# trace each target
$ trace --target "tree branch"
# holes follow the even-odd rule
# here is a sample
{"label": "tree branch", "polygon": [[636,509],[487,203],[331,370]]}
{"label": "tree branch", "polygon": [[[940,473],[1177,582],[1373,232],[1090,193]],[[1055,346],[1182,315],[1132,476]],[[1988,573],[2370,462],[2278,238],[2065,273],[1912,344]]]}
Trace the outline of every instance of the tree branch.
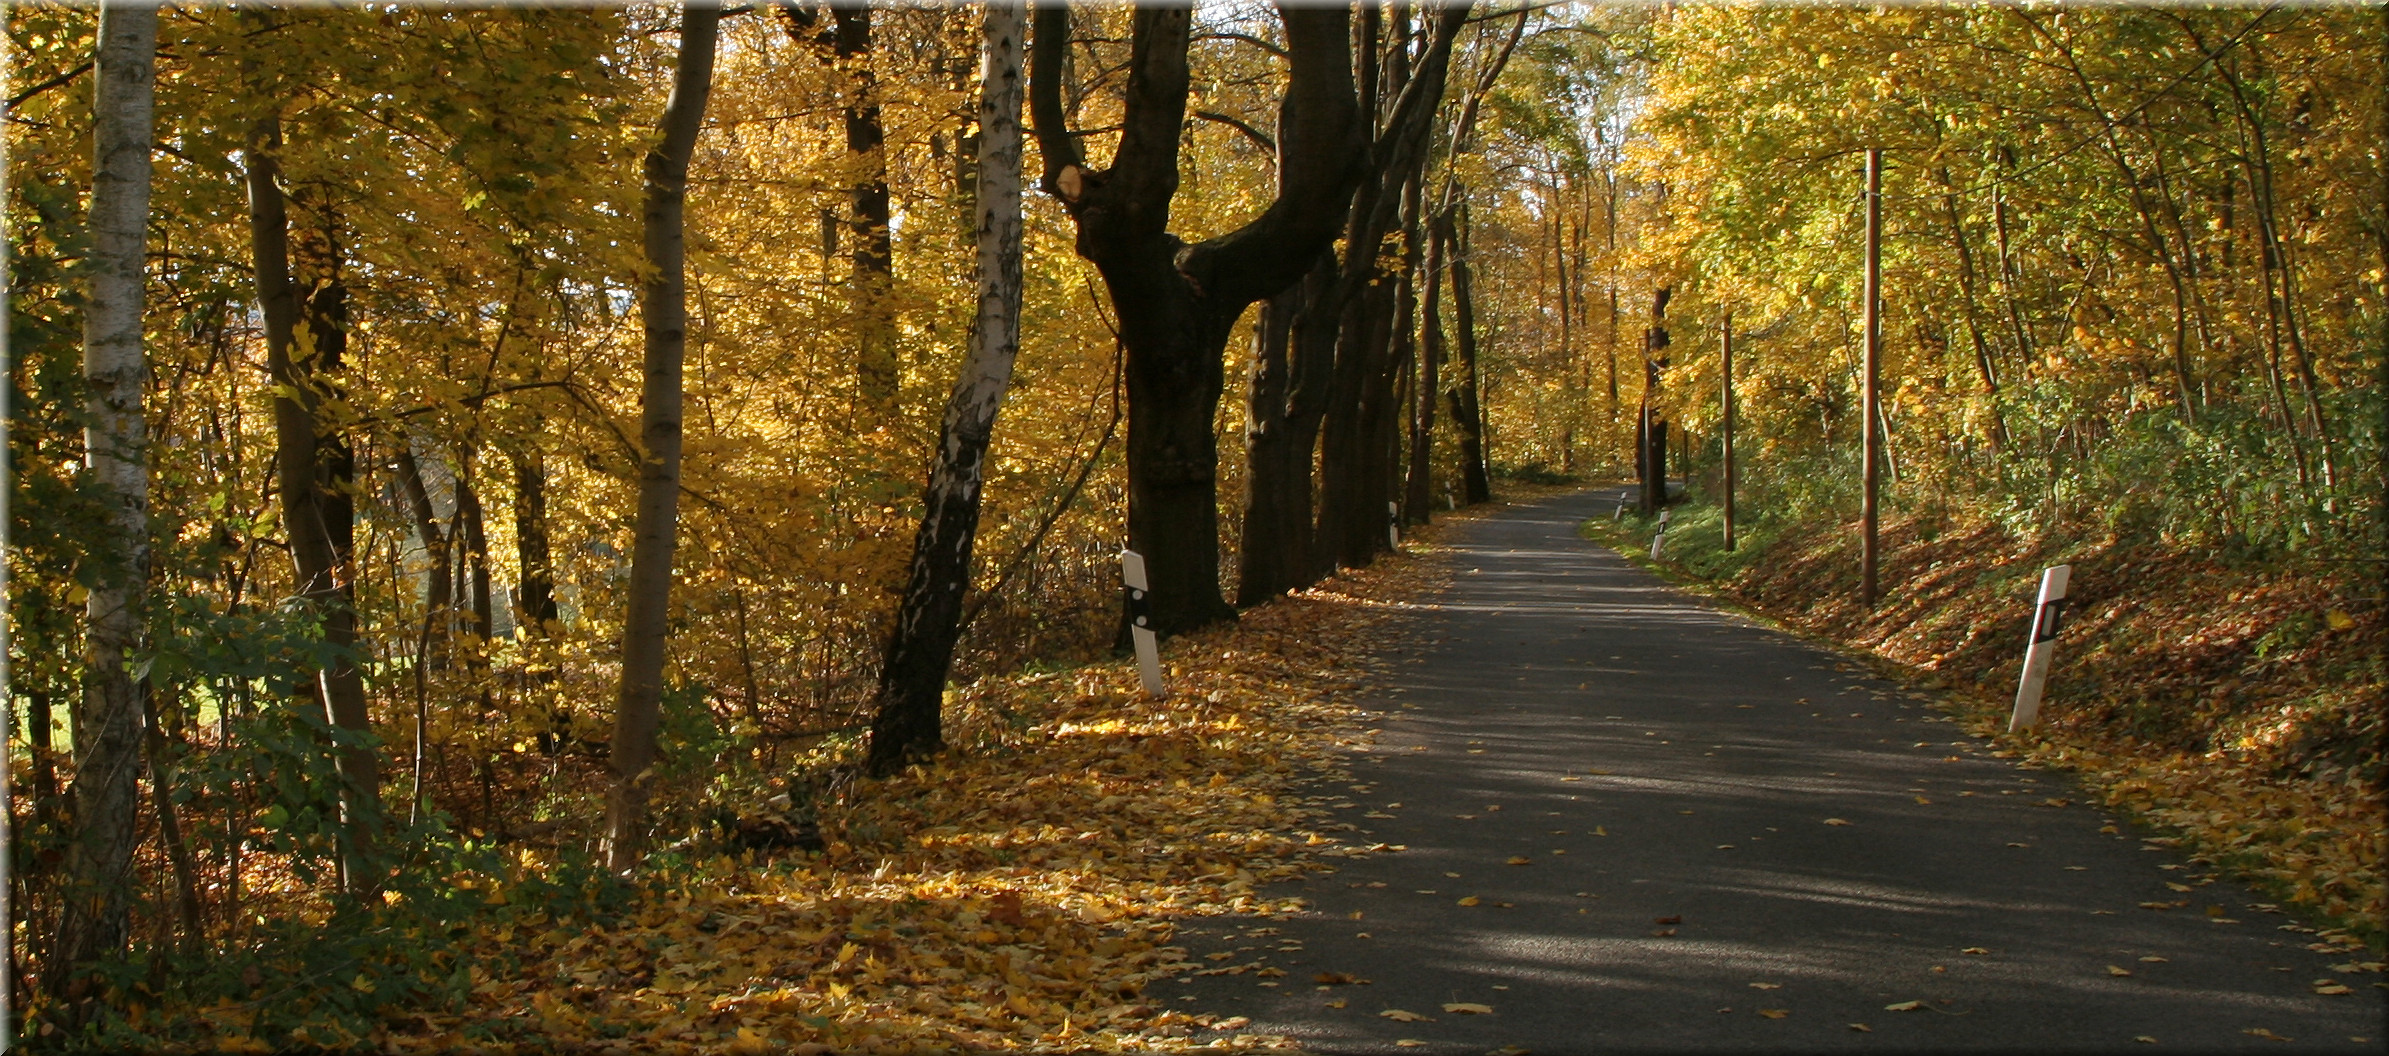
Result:
{"label": "tree branch", "polygon": [[1195,110],[1192,115],[1198,118],[1229,126],[1263,149],[1274,154],[1278,148],[1273,138],[1234,116],[1218,112],[1205,110]]}
{"label": "tree branch", "polygon": [[1060,179],[1065,170],[1084,169],[1084,158],[1068,126],[1061,98],[1062,67],[1067,53],[1070,30],[1070,9],[1066,0],[1038,4],[1034,14],[1031,47],[1031,115],[1044,169],[1040,183],[1041,189],[1073,207],[1080,194],[1074,177],[1072,187],[1066,190]]}
{"label": "tree branch", "polygon": [[28,88],[9,98],[4,106],[8,110],[13,111],[30,99],[48,90],[68,84],[93,67],[92,60],[86,60],[69,70]]}
{"label": "tree branch", "polygon": [[1281,6],[1290,59],[1289,84],[1279,113],[1278,195],[1264,213],[1232,233],[1184,250],[1178,267],[1200,291],[1234,305],[1268,297],[1297,281],[1310,267],[1318,250],[1333,242],[1367,150],[1368,132],[1352,76],[1349,9]]}

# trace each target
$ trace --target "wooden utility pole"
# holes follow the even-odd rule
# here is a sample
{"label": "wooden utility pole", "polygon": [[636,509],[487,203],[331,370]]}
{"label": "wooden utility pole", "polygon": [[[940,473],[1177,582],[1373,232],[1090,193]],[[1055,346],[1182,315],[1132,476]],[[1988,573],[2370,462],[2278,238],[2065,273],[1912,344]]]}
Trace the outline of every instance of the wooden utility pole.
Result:
{"label": "wooden utility pole", "polygon": [[1723,546],[1729,552],[1735,550],[1735,459],[1734,455],[1735,411],[1733,380],[1731,308],[1722,309],[1720,332],[1722,395],[1723,517]]}
{"label": "wooden utility pole", "polygon": [[1879,252],[1881,219],[1880,190],[1882,151],[1877,147],[1866,151],[1865,227],[1864,231],[1862,448],[1863,454],[1862,544],[1862,600],[1870,609],[1878,598],[1878,500],[1880,456],[1879,417],[1880,326]]}

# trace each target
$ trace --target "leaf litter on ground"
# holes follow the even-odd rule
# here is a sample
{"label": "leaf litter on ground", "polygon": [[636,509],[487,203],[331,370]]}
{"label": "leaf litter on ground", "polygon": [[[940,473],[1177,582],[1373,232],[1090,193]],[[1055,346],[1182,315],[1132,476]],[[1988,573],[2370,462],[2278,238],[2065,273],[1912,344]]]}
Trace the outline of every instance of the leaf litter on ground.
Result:
{"label": "leaf litter on ground", "polygon": [[[956,691],[949,705],[948,742],[966,747],[886,780],[860,783],[820,812],[826,851],[774,859],[721,855],[649,878],[650,893],[617,921],[458,938],[460,958],[476,965],[470,1007],[395,1011],[374,1046],[393,1053],[455,1050],[594,1053],[1256,1050],[1291,1044],[1272,1035],[1203,1036],[1250,1023],[1163,1008],[1143,994],[1158,979],[1190,974],[1201,964],[1171,942],[1179,920],[1227,914],[1282,916],[1303,906],[1264,893],[1265,883],[1398,847],[1347,842],[1314,783],[1352,779],[1345,762],[1373,745],[1354,700],[1384,665],[1373,657],[1400,615],[1448,574],[1429,532],[1408,542],[1409,553],[1247,612],[1240,621],[1166,642],[1169,697],[1147,700],[1125,660],[1044,674],[982,679]],[[1202,972],[1283,974],[1254,962]]]}

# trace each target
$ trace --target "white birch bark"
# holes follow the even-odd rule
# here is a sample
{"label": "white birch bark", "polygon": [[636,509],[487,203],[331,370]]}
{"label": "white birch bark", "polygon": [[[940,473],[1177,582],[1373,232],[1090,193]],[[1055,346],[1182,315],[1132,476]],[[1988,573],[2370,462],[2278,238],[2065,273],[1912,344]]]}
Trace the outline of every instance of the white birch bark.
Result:
{"label": "white birch bark", "polygon": [[977,211],[976,310],[966,360],[949,397],[904,596],[882,670],[869,755],[871,769],[885,774],[908,758],[937,750],[942,745],[941,696],[958,636],[979,515],[984,461],[1018,351],[1022,276],[1021,162],[1025,5],[1014,1],[984,4]]}
{"label": "white birch bark", "polygon": [[99,11],[94,104],[94,180],[89,217],[91,282],[84,320],[84,369],[87,388],[86,466],[89,482],[106,515],[95,527],[96,582],[89,584],[83,694],[73,715],[72,839],[51,985],[53,992],[82,965],[125,947],[143,709],[134,658],[142,643],[145,585],[149,564],[147,437],[143,403],[147,374],[143,337],[146,226],[150,199],[156,8],[138,3],[109,3]]}

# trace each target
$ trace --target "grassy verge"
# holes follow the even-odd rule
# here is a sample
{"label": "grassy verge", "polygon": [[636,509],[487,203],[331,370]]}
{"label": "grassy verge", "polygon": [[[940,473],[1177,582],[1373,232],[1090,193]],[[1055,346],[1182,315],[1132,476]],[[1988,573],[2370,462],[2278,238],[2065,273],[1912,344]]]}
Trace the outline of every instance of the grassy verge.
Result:
{"label": "grassy verge", "polygon": [[[1660,561],[1647,557],[1653,525],[1629,509],[1621,520],[1588,520],[1582,533],[1641,564],[1790,629],[1863,654],[1888,674],[1936,691],[1976,735],[1998,738],[2002,753],[2078,772],[2088,789],[2202,862],[2255,882],[2283,903],[2312,911],[2313,942],[2327,948],[2384,947],[2383,858],[2389,823],[2383,804],[2383,615],[2376,585],[2325,571],[2236,567],[2199,552],[2107,536],[2015,538],[1986,525],[1894,518],[1883,525],[1882,600],[1871,610],[1860,604],[1855,534],[1847,525],[1737,524],[1737,550],[1725,551],[1717,508],[1691,503],[1674,509]],[[2072,564],[2071,601],[2039,727],[2016,737],[2004,732],[2042,567]]]}

